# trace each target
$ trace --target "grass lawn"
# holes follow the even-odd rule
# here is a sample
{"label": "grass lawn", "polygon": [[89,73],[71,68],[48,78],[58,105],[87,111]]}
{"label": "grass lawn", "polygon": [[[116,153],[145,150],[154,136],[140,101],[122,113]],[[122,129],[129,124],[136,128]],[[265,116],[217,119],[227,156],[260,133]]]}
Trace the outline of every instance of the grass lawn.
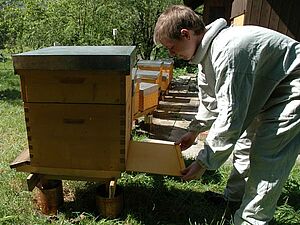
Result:
{"label": "grass lawn", "polygon": [[[209,190],[221,193],[224,187],[232,165],[225,165],[217,171],[208,171],[200,181],[182,182],[179,178],[139,173],[123,173],[117,183],[124,189],[124,210],[119,219],[111,220],[103,218],[96,212],[94,195],[99,183],[78,181],[63,181],[65,202],[58,215],[54,217],[48,217],[39,213],[34,202],[34,192],[27,192],[26,178],[29,174],[17,173],[8,166],[22,150],[27,147],[26,132],[22,104],[20,97],[18,76],[14,75],[11,69],[11,62],[0,63],[0,152],[1,156],[0,167],[0,225],[22,224],[27,225],[40,224],[95,224],[110,225],[115,224],[138,225],[152,225],[156,224],[167,225],[176,224],[181,225],[216,224],[223,224],[223,218],[224,209],[220,206],[207,201],[202,193]],[[277,207],[274,220],[270,224],[300,224],[300,167],[298,163],[294,168],[285,187]]]}

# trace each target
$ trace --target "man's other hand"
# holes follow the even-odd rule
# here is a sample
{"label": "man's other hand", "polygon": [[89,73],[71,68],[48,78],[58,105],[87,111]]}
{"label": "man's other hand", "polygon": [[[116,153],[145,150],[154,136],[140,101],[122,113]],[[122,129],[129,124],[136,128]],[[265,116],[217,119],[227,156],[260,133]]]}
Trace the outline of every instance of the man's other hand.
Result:
{"label": "man's other hand", "polygon": [[187,149],[193,144],[195,140],[198,135],[198,133],[188,132],[187,133],[180,137],[175,143],[175,145],[179,145],[182,151]]}
{"label": "man's other hand", "polygon": [[193,163],[186,168],[181,171],[182,177],[183,180],[188,181],[195,179],[199,179],[204,173],[206,170],[206,168],[199,163],[200,162],[194,161]]}

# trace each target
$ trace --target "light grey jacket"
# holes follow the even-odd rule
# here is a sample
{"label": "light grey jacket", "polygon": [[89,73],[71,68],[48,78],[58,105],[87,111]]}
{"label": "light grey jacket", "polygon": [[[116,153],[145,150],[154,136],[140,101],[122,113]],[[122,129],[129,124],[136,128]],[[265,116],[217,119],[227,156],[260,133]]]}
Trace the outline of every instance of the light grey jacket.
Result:
{"label": "light grey jacket", "polygon": [[265,28],[254,26],[245,26],[227,27],[225,19],[219,19],[207,26],[207,30],[194,56],[190,62],[194,64],[199,64],[199,72],[198,76],[200,104],[199,109],[194,121],[189,125],[189,130],[196,131],[202,131],[210,129],[206,141],[205,149],[200,152],[197,159],[201,161],[208,169],[216,169],[224,163],[231,153],[237,140],[258,114],[279,103],[291,97],[292,96],[278,96],[272,99],[270,97],[280,82],[288,76],[300,63],[300,44],[296,41],[282,34]]}

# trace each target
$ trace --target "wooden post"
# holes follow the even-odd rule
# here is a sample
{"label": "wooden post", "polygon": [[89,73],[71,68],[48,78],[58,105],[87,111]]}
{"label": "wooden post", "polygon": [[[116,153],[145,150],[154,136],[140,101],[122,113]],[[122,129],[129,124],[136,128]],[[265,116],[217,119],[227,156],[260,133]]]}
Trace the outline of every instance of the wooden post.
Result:
{"label": "wooden post", "polygon": [[40,179],[40,181],[37,185],[38,188],[36,193],[37,205],[43,214],[50,215],[56,215],[59,207],[63,204],[63,194],[62,181],[60,180],[54,180]]}

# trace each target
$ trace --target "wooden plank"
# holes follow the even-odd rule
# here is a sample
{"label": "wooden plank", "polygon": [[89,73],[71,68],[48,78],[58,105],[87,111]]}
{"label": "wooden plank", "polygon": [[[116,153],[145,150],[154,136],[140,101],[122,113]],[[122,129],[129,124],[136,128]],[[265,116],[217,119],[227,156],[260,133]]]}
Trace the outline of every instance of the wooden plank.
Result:
{"label": "wooden plank", "polygon": [[[78,104],[54,104],[32,103],[25,103],[26,110],[27,126],[31,128],[28,135],[31,157],[31,165],[39,167],[51,167],[71,169],[112,170],[125,170],[125,165],[126,143],[129,144],[131,125],[131,112],[130,110],[131,104],[123,105]],[[125,107],[128,107],[127,112]]]}
{"label": "wooden plank", "polygon": [[233,19],[233,25],[236,26],[243,26],[244,24],[245,19],[245,15],[243,14],[239,16],[238,16]]}
{"label": "wooden plank", "polygon": [[287,34],[288,32],[287,22],[290,14],[290,9],[291,5],[290,1],[280,0],[278,4],[278,6],[276,10],[278,11],[279,18],[278,27],[278,31],[284,34]]}
{"label": "wooden plank", "polygon": [[267,0],[263,0],[262,3],[261,9],[260,18],[259,24],[264,27],[269,27],[269,25],[270,17],[272,9],[271,6]]}
{"label": "wooden plank", "polygon": [[109,189],[108,194],[109,192],[109,198],[111,199],[115,197],[116,183],[116,181],[115,180],[111,180],[109,184]]}
{"label": "wooden plank", "polygon": [[184,161],[181,154],[181,150],[180,152],[173,143],[167,144],[154,143],[144,142],[139,142],[131,141],[129,146],[128,157],[126,165],[126,171],[144,172],[149,173],[165,175],[177,176],[181,176],[180,171],[185,168]]}
{"label": "wooden plank", "polygon": [[181,152],[181,149],[179,145],[175,145],[176,152],[179,164],[180,170],[180,171],[184,169],[185,169],[185,165],[183,156]]}
{"label": "wooden plank", "polygon": [[300,19],[300,6],[299,1],[292,1],[290,2],[291,6],[289,22],[288,23],[289,33],[288,33],[290,37],[297,39],[297,35],[300,25],[299,21]]}
{"label": "wooden plank", "polygon": [[29,149],[26,149],[22,151],[10,165],[10,168],[16,168],[20,166],[27,165],[31,164],[30,163],[30,160]]}
{"label": "wooden plank", "polygon": [[247,0],[246,5],[246,9],[245,16],[244,25],[246,25],[250,24],[251,15],[252,7],[253,0]]}
{"label": "wooden plank", "polygon": [[96,170],[92,170],[72,169],[63,168],[45,167],[38,167],[29,165],[25,165],[16,168],[16,171],[21,172],[34,173],[43,175],[43,178],[48,179],[60,179],[81,180],[91,180],[89,181],[98,180],[108,180],[115,179],[119,177],[120,177],[121,172],[119,171]]}
{"label": "wooden plank", "polygon": [[252,14],[250,16],[250,22],[249,24],[255,25],[259,25],[260,17],[261,12],[262,0],[253,0],[252,3],[252,5],[251,12],[248,13]]}
{"label": "wooden plank", "polygon": [[277,31],[278,30],[279,18],[278,12],[275,9],[276,6],[274,5],[277,4],[276,1],[273,0],[271,1],[270,2],[272,6],[272,10],[271,11],[269,25],[268,27],[273,30]]}
{"label": "wooden plank", "polygon": [[247,0],[235,0],[232,2],[231,15],[231,19],[232,19],[241,15],[244,14],[246,10]]}

